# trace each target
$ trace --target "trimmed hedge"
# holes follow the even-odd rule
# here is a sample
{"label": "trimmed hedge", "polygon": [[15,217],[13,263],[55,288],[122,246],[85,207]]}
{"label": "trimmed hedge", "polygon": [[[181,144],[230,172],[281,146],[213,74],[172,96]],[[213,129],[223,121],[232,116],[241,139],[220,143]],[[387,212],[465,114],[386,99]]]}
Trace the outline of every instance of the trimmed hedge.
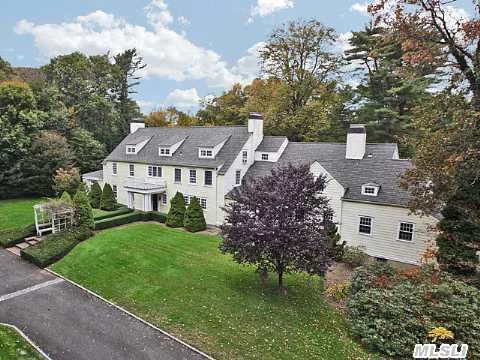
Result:
{"label": "trimmed hedge", "polygon": [[122,207],[124,206],[120,207],[116,210],[114,210],[106,214],[102,215],[98,215],[98,216],[94,218],[97,223],[98,221],[110,218],[115,217],[133,212],[133,210],[128,208],[129,207]]}
{"label": "trimmed hedge", "polygon": [[161,213],[155,212],[150,212],[134,211],[126,214],[104,219],[96,222],[96,230],[101,230],[106,229],[139,221],[154,221],[162,223],[165,223],[166,219],[166,215]]}
{"label": "trimmed hedge", "polygon": [[87,227],[84,227],[61,233],[46,236],[44,240],[39,243],[22,250],[21,251],[21,257],[28,261],[29,261],[38,266],[43,268],[59,260],[69,253],[78,243],[92,236],[93,235],[93,231]]}
{"label": "trimmed hedge", "polygon": [[0,245],[3,247],[11,247],[23,241],[27,237],[34,236],[36,233],[35,225],[32,224],[25,227],[14,229],[0,231]]}

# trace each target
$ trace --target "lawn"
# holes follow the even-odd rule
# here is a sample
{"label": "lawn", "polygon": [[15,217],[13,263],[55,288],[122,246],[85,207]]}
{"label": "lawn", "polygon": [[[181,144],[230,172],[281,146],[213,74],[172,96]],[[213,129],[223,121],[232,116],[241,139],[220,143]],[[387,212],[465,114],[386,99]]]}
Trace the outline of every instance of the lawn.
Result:
{"label": "lawn", "polygon": [[288,291],[286,295],[279,295],[273,275],[263,284],[257,277],[252,267],[239,265],[218,251],[219,237],[193,234],[155,224],[138,223],[104,231],[77,246],[68,256],[52,266],[54,270],[94,291],[219,359],[367,359],[376,357],[368,354],[349,337],[346,323],[342,316],[330,308],[321,297],[323,285],[322,279],[297,275],[287,276],[285,281]]}
{"label": "lawn", "polygon": [[11,328],[6,326],[0,325],[0,359],[37,360],[43,359],[34,348],[21,337],[15,330]]}
{"label": "lawn", "polygon": [[43,198],[26,198],[22,199],[0,200],[0,230],[7,230],[20,228],[34,223],[34,216],[33,205],[37,204],[42,202]]}
{"label": "lawn", "polygon": [[108,211],[100,209],[95,209],[94,207],[93,212],[93,214],[95,218],[101,216],[107,215],[108,214],[112,212],[110,211]]}

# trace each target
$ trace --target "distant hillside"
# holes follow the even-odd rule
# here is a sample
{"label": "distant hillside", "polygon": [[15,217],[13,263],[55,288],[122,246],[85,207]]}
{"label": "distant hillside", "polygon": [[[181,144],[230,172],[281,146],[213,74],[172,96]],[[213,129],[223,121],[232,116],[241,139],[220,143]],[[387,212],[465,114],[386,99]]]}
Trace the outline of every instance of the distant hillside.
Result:
{"label": "distant hillside", "polygon": [[12,68],[14,75],[13,73],[13,78],[16,79],[24,81],[30,84],[34,83],[40,80],[41,80],[44,75],[41,69],[37,68],[27,67],[14,67]]}

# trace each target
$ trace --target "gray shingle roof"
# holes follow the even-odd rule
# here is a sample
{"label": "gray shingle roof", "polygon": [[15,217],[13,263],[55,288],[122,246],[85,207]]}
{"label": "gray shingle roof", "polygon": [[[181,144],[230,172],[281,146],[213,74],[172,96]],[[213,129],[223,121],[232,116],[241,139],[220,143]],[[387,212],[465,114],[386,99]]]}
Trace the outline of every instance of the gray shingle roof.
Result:
{"label": "gray shingle roof", "polygon": [[257,149],[257,151],[270,152],[277,152],[277,151],[281,146],[287,138],[283,136],[264,136],[264,137]]}
{"label": "gray shingle roof", "polygon": [[[127,136],[106,158],[107,161],[134,162],[163,165],[172,165],[211,168],[217,168],[221,166],[218,174],[225,174],[235,158],[238,155],[249,136],[249,134],[246,126],[226,126],[222,127],[184,127],[168,128],[164,127],[154,128],[145,128],[139,129],[134,133]],[[217,144],[227,138],[229,138],[217,155],[215,159],[200,159],[198,156],[198,148],[213,143]],[[126,154],[125,146],[143,137],[151,137],[150,141],[136,154]],[[171,145],[183,139],[186,139],[171,157],[159,156],[158,151],[159,145]]]}
{"label": "gray shingle roof", "polygon": [[127,141],[126,145],[136,145],[150,139],[150,137],[148,136],[138,136],[140,137],[132,138],[128,143]]}
{"label": "gray shingle roof", "polygon": [[103,180],[103,170],[98,170],[96,171],[91,172],[83,174],[82,173],[82,178],[85,178],[99,180]]}
{"label": "gray shingle roof", "polygon": [[[290,142],[277,163],[267,162],[256,162],[248,171],[246,176],[256,177],[267,175],[273,167],[291,165],[311,164],[317,160],[346,190],[344,200],[362,201],[405,206],[410,198],[409,193],[398,187],[399,176],[412,166],[410,160],[392,160],[393,155],[396,149],[396,144],[367,144],[365,159],[359,160],[345,159],[346,144],[336,143],[298,143]],[[377,196],[361,195],[361,185],[367,183],[376,183],[381,186]]]}

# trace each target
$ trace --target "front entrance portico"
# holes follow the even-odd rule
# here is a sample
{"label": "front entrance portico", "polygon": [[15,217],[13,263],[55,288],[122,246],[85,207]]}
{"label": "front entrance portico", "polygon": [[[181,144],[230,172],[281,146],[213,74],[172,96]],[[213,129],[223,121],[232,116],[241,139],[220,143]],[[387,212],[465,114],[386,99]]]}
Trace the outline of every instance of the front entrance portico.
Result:
{"label": "front entrance portico", "polygon": [[124,185],[125,190],[127,191],[128,205],[129,209],[135,209],[145,211],[152,211],[154,202],[152,199],[152,195],[155,195],[157,207],[156,211],[158,211],[158,194],[164,193],[166,191],[166,187],[165,183],[158,183],[154,184],[148,183],[131,182]]}

